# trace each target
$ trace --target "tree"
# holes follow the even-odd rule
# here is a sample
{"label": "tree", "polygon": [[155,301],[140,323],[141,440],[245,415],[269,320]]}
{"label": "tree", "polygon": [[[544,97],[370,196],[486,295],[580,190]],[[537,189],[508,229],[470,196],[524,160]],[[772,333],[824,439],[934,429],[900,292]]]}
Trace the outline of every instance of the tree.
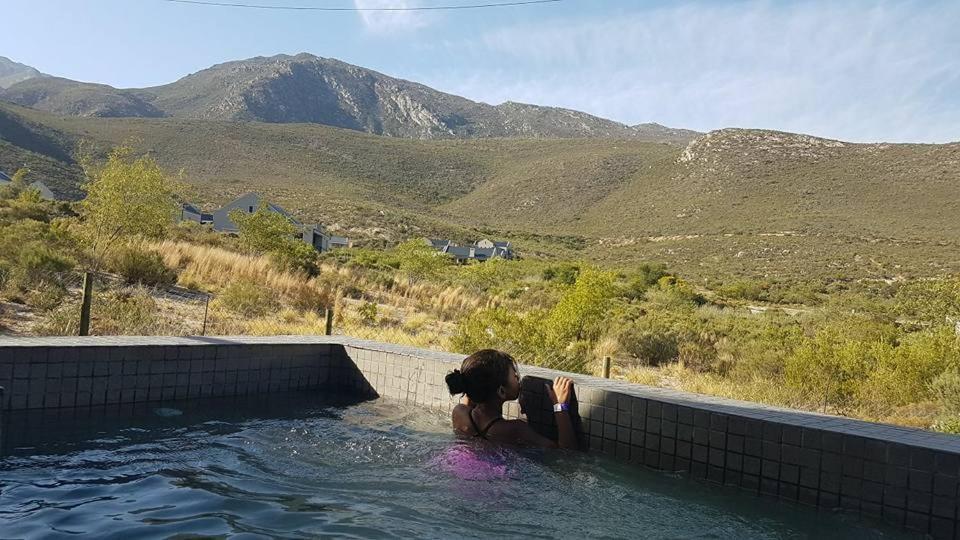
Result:
{"label": "tree", "polygon": [[559,301],[550,311],[544,322],[548,339],[554,346],[561,347],[565,346],[571,341],[596,338],[599,334],[611,299],[615,291],[613,274],[590,267],[582,268],[575,282],[564,294]]}
{"label": "tree", "polygon": [[120,146],[112,149],[105,164],[96,165],[85,155],[80,160],[88,181],[83,187],[87,195],[81,206],[82,226],[82,237],[86,241],[95,271],[101,266],[109,252],[124,238],[137,235],[152,238],[162,238],[173,223],[176,215],[176,182],[167,176],[152,157],[146,155],[135,157],[132,148],[125,146]]}
{"label": "tree", "polygon": [[297,236],[299,229],[286,217],[269,209],[266,203],[262,203],[254,213],[247,213],[240,210],[235,210],[229,214],[230,219],[238,226],[241,244],[247,249],[251,251],[270,255],[276,264],[282,268],[304,271],[310,275],[317,275],[317,251],[311,246],[301,241]]}
{"label": "tree", "polygon": [[298,232],[297,227],[286,217],[269,209],[266,203],[262,203],[254,213],[248,213],[238,209],[230,212],[229,217],[238,227],[241,245],[246,249],[260,253],[270,253],[282,249],[287,246],[294,240],[293,236]]}
{"label": "tree", "polygon": [[8,185],[0,189],[0,199],[17,199],[23,192],[27,191],[29,187],[26,181],[26,176],[30,171],[26,168],[19,168],[11,178],[11,183]]}
{"label": "tree", "polygon": [[412,279],[426,279],[435,277],[444,269],[452,264],[452,259],[448,254],[439,252],[419,239],[413,239],[400,244],[394,248],[393,254],[399,265],[400,271]]}

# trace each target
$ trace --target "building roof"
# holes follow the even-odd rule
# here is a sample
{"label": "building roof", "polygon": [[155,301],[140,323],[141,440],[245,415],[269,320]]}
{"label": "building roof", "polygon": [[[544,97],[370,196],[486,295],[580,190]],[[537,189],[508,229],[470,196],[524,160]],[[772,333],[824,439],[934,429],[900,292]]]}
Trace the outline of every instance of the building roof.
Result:
{"label": "building roof", "polygon": [[462,258],[466,259],[472,257],[474,248],[461,246],[456,246],[448,245],[443,251],[452,255],[457,258]]}
{"label": "building roof", "polygon": [[190,203],[185,202],[183,203],[182,204],[182,209],[187,212],[198,214],[202,214],[202,213],[199,208]]}
{"label": "building roof", "polygon": [[338,236],[330,236],[329,238],[329,242],[331,243],[344,244],[348,244],[350,240],[346,237]]}
{"label": "building roof", "polygon": [[286,210],[278,205],[275,204],[268,201],[256,192],[248,192],[238,197],[220,209],[223,210],[227,207],[234,204],[243,199],[252,196],[257,200],[257,207],[261,203],[265,203],[268,209],[285,217],[291,221],[295,225],[300,226],[304,225]]}

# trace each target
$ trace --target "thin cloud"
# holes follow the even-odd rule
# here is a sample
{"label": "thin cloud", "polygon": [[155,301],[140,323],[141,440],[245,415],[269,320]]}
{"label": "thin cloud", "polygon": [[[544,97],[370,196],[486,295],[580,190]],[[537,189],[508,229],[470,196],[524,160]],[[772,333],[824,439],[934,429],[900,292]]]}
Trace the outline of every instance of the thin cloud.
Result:
{"label": "thin cloud", "polygon": [[[359,11],[358,14],[366,29],[373,33],[384,34],[396,32],[412,32],[430,26],[436,22],[438,14],[420,11]],[[357,9],[386,8],[405,8],[420,7],[425,5],[416,0],[354,0],[354,4]]]}
{"label": "thin cloud", "polygon": [[448,52],[472,58],[470,71],[422,74],[429,82],[449,91],[491,103],[513,100],[569,107],[629,123],[651,121],[703,130],[732,126],[783,129],[854,141],[910,141],[943,142],[960,140],[960,34],[955,29],[960,17],[960,2],[829,2],[823,1],[790,4],[769,2],[716,4],[704,3],[675,5],[607,18],[543,21],[490,31],[473,40],[444,45]]}

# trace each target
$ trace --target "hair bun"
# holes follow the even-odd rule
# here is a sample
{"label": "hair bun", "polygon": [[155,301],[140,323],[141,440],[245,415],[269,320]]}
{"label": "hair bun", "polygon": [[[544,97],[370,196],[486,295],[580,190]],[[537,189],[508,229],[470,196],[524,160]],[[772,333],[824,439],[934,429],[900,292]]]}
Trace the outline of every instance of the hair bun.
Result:
{"label": "hair bun", "polygon": [[466,392],[466,380],[463,374],[459,369],[456,369],[446,375],[445,380],[451,395],[462,394]]}

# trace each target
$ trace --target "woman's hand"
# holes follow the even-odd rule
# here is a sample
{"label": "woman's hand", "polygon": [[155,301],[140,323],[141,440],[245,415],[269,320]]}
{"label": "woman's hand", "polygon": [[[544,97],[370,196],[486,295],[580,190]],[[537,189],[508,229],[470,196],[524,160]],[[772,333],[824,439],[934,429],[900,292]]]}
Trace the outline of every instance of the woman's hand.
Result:
{"label": "woman's hand", "polygon": [[560,403],[565,404],[569,402],[573,387],[573,382],[570,378],[561,376],[556,378],[552,387],[546,383],[545,386],[549,396],[554,404]]}

